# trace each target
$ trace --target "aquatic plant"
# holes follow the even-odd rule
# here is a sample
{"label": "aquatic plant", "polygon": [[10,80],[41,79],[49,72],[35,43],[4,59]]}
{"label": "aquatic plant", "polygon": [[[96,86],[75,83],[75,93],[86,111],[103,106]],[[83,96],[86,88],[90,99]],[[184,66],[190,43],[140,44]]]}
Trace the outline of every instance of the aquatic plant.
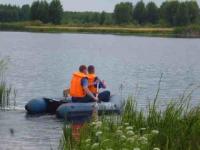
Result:
{"label": "aquatic plant", "polygon": [[[64,144],[62,147],[67,150],[71,148],[72,149],[83,150],[98,149],[107,150],[105,149],[120,150],[124,149],[131,150],[174,150],[180,149],[183,150],[195,150],[200,149],[200,106],[190,107],[189,103],[191,98],[191,94],[193,90],[187,93],[189,94],[185,94],[175,101],[171,101],[164,108],[160,108],[158,104],[158,97],[157,95],[153,102],[148,104],[146,111],[138,110],[137,103],[133,98],[129,97],[124,106],[122,114],[120,116],[116,116],[100,117],[100,122],[93,122],[85,123],[80,132],[80,140],[75,140],[72,135],[73,134],[68,134],[69,138],[63,138]],[[67,134],[64,131],[64,137],[66,137]]]}
{"label": "aquatic plant", "polygon": [[0,109],[3,110],[4,110],[10,106],[11,106],[11,102],[13,99],[13,106],[17,105],[16,104],[15,97],[16,94],[15,90],[12,89],[11,86],[8,86],[6,81],[4,77],[7,64],[5,60],[0,60]]}

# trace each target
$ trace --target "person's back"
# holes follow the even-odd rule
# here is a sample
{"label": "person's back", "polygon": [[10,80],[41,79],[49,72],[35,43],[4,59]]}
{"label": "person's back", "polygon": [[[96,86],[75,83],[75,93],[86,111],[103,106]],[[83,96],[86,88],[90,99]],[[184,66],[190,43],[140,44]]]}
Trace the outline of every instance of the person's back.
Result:
{"label": "person's back", "polygon": [[99,99],[97,98],[92,94],[88,88],[88,84],[87,71],[87,67],[84,65],[83,65],[79,67],[79,72],[77,72],[73,73],[70,86],[70,96],[72,97],[72,101],[75,102],[89,102],[96,101]]}
{"label": "person's back", "polygon": [[88,68],[88,76],[87,74],[89,86],[88,87],[89,89],[95,96],[98,95],[99,100],[104,101],[109,101],[110,97],[110,91],[106,91],[99,93],[98,93],[99,91],[97,90],[102,88],[105,89],[106,87],[105,83],[99,79],[95,73],[95,67],[92,65],[91,64]]}

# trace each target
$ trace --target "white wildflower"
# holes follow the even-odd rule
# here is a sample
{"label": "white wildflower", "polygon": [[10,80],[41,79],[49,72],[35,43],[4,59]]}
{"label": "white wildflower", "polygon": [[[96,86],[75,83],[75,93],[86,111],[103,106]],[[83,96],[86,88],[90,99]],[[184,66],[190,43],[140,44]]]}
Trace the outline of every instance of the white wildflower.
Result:
{"label": "white wildflower", "polygon": [[152,149],[154,150],[160,150],[160,148],[156,148],[158,147],[154,148]]}
{"label": "white wildflower", "polygon": [[133,148],[133,150],[140,150],[140,148],[136,147],[137,148]]}
{"label": "white wildflower", "polygon": [[96,134],[96,136],[98,136],[102,135],[102,131],[97,131]]}
{"label": "white wildflower", "polygon": [[96,122],[92,122],[91,125],[94,126],[96,125]]}
{"label": "white wildflower", "polygon": [[126,140],[126,136],[125,135],[121,135],[120,138],[122,141]]}
{"label": "white wildflower", "polygon": [[85,141],[86,143],[90,143],[91,141],[91,139],[86,139]]}
{"label": "white wildflower", "polygon": [[145,131],[147,129],[145,128],[140,128],[141,131]]}
{"label": "white wildflower", "polygon": [[130,136],[134,135],[134,132],[130,130],[128,132],[127,130],[127,135]]}
{"label": "white wildflower", "polygon": [[148,139],[145,137],[143,136],[138,139],[141,141],[141,144],[147,144],[148,143]]}
{"label": "white wildflower", "polygon": [[128,126],[127,128],[126,126],[126,130],[133,130],[133,127],[132,126]]}
{"label": "white wildflower", "polygon": [[123,126],[119,126],[118,128],[119,130],[123,129]]}
{"label": "white wildflower", "polygon": [[120,130],[117,130],[116,133],[118,135],[122,135],[124,133]]}
{"label": "white wildflower", "polygon": [[91,149],[97,149],[99,147],[99,143],[94,143],[91,147]]}
{"label": "white wildflower", "polygon": [[124,123],[125,126],[128,126],[130,124],[128,123]]}
{"label": "white wildflower", "polygon": [[152,130],[151,133],[155,135],[159,134],[159,131],[157,130]]}
{"label": "white wildflower", "polygon": [[135,141],[136,140],[132,137],[130,138],[128,138],[127,141],[133,144]]}
{"label": "white wildflower", "polygon": [[101,121],[97,121],[96,124],[97,129],[98,128],[102,126],[102,122]]}

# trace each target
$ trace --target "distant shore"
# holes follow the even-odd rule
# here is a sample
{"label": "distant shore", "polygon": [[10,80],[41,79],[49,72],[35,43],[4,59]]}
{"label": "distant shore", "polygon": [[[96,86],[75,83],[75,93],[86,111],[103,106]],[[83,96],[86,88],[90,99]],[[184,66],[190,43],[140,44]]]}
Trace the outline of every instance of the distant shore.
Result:
{"label": "distant shore", "polygon": [[32,32],[61,33],[90,33],[111,34],[132,35],[150,36],[167,37],[180,37],[195,38],[199,38],[200,36],[200,32],[195,30],[195,31],[184,28],[174,28],[154,27],[141,27],[121,26],[99,26],[91,25],[85,26],[87,25],[82,26],[78,25],[51,25],[47,24],[27,23],[0,23],[0,31],[23,31]]}

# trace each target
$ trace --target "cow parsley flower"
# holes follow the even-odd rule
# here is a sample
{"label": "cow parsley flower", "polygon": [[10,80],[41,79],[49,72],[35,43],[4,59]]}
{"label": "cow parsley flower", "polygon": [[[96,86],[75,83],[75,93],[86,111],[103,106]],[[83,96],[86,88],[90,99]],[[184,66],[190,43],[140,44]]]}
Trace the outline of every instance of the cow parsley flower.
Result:
{"label": "cow parsley flower", "polygon": [[97,131],[96,134],[96,136],[98,136],[102,135],[102,131]]}
{"label": "cow parsley flower", "polygon": [[156,148],[158,147],[154,148],[152,149],[154,150],[160,150],[160,148]]}
{"label": "cow parsley flower", "polygon": [[100,144],[98,143],[94,143],[91,147],[91,149],[97,149],[98,148]]}
{"label": "cow parsley flower", "polygon": [[152,130],[151,133],[155,135],[159,134],[159,131],[157,130]]}
{"label": "cow parsley flower", "polygon": [[136,147],[137,148],[133,148],[133,150],[140,150],[140,148]]}
{"label": "cow parsley flower", "polygon": [[127,135],[130,136],[134,135],[134,132],[130,130],[128,132],[127,130]]}
{"label": "cow parsley flower", "polygon": [[127,128],[126,126],[126,130],[133,130],[133,127],[132,126],[128,126]]}

